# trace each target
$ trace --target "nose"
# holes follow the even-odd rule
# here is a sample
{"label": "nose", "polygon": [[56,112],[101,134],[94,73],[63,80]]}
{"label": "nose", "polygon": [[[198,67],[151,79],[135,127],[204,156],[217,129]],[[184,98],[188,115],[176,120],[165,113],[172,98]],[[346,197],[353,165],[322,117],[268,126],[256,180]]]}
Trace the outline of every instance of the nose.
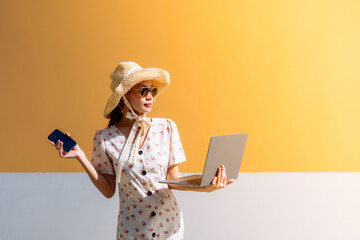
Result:
{"label": "nose", "polygon": [[151,93],[151,92],[150,90],[146,96],[146,100],[148,100],[148,101],[153,99],[153,97]]}

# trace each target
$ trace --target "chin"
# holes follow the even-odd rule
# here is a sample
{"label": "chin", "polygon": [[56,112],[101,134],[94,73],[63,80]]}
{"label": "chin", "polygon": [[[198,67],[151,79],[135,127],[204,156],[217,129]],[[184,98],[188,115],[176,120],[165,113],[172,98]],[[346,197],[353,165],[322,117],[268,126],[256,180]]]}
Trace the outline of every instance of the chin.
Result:
{"label": "chin", "polygon": [[143,111],[145,112],[143,113],[147,113],[146,114],[151,112],[151,109],[147,109]]}
{"label": "chin", "polygon": [[145,109],[141,109],[141,111],[136,111],[137,114],[147,114],[151,112],[151,107],[150,109],[148,108],[143,108]]}

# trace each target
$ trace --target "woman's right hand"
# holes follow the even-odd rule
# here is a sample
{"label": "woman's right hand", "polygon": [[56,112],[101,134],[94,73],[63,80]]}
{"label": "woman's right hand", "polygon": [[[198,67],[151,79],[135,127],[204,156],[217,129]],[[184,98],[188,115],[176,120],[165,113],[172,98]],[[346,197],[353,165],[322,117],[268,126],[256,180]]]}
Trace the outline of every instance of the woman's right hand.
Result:
{"label": "woman's right hand", "polygon": [[[79,159],[80,157],[80,156],[84,155],[84,153],[81,148],[77,145],[72,148],[69,152],[64,151],[63,148],[63,142],[59,140],[57,141],[59,142],[55,143],[51,141],[50,142],[59,152],[59,156],[63,158],[74,158]],[[68,132],[66,132],[66,135],[71,138],[70,133]]]}

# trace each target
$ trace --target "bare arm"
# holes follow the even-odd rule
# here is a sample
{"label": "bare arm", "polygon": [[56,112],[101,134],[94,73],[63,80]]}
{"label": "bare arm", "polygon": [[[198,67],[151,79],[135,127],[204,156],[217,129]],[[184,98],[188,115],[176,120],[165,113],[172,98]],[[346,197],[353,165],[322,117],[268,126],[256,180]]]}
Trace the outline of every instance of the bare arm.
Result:
{"label": "bare arm", "polygon": [[[181,173],[180,172],[177,164],[173,165],[168,168],[167,176],[166,179],[176,179],[182,177]],[[169,188],[172,189],[180,190],[185,191],[197,191],[202,192],[203,189],[198,187],[185,186],[181,185],[168,184]]]}
{"label": "bare arm", "polygon": [[[211,192],[225,187],[225,186],[230,184],[234,182],[234,180],[233,179],[227,180],[226,179],[225,167],[223,165],[218,168],[218,175],[213,178],[211,185],[202,187],[198,187],[186,186],[180,185],[168,184],[169,188],[172,189],[184,191],[208,192]],[[167,176],[167,179],[175,179],[181,177],[181,173],[180,172],[177,164],[173,165],[168,168]]]}
{"label": "bare arm", "polygon": [[77,159],[83,167],[87,173],[93,183],[98,189],[106,198],[110,198],[114,195],[116,186],[115,180],[115,176],[114,175],[106,174],[102,174],[98,172],[88,160],[85,155],[84,153],[83,155],[78,157]]}
{"label": "bare arm", "polygon": [[[102,174],[97,171],[87,159],[85,154],[79,146],[77,145],[72,149],[68,152],[63,151],[63,144],[60,140],[56,144],[51,141],[51,143],[59,152],[59,156],[63,158],[74,158],[78,160],[85,170],[93,183],[98,189],[106,198],[110,198],[114,195],[116,186],[115,179],[115,175],[106,174]],[[71,137],[67,131],[66,135]]]}

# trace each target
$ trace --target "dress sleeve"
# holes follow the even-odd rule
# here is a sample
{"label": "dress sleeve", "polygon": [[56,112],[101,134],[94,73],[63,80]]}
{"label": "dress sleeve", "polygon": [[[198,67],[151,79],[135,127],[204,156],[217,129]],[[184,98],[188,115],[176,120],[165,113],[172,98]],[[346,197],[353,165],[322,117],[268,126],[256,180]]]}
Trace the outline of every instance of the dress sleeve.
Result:
{"label": "dress sleeve", "polygon": [[115,175],[112,163],[110,158],[106,152],[104,143],[103,134],[101,130],[97,130],[94,137],[93,145],[93,149],[92,160],[91,162],[95,169],[99,172],[103,174],[106,174]]}
{"label": "dress sleeve", "polygon": [[176,124],[170,119],[168,119],[168,129],[170,132],[170,154],[168,166],[175,165],[173,164],[178,164],[182,162],[186,161],[186,159],[182,144],[180,138],[180,137]]}

